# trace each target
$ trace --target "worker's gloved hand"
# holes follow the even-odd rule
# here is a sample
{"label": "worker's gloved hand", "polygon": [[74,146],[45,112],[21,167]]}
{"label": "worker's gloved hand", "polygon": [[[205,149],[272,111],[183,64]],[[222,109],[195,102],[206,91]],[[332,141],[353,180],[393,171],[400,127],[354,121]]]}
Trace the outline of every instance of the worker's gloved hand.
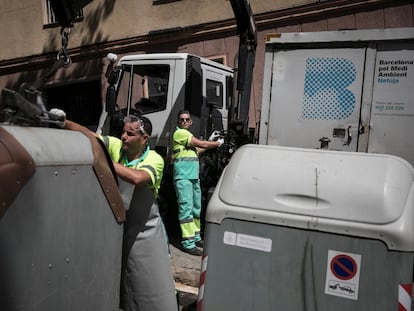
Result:
{"label": "worker's gloved hand", "polygon": [[219,138],[217,141],[218,142],[219,142],[218,148],[219,147],[221,147],[224,143],[224,139],[223,138]]}
{"label": "worker's gloved hand", "polygon": [[52,108],[48,113],[50,119],[57,122],[55,123],[58,127],[63,128],[65,127],[66,115],[66,114],[63,110],[56,108]]}
{"label": "worker's gloved hand", "polygon": [[220,132],[218,130],[214,130],[210,136],[208,140],[211,141],[213,141],[220,137]]}

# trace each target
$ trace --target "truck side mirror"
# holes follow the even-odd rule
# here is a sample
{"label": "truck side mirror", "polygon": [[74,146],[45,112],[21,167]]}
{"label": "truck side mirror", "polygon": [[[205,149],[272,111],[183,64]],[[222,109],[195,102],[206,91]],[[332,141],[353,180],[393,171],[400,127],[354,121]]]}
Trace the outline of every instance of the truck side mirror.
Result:
{"label": "truck side mirror", "polygon": [[231,109],[233,100],[234,90],[233,78],[228,76],[226,78],[226,95],[227,93],[226,100],[226,109],[229,110]]}
{"label": "truck side mirror", "polygon": [[116,92],[115,87],[114,85],[110,85],[107,89],[106,98],[106,111],[108,112],[109,116],[113,116],[115,112],[116,100]]}
{"label": "truck side mirror", "polygon": [[109,116],[113,116],[115,112],[116,100],[116,93],[115,84],[118,82],[121,71],[121,68],[118,66],[114,68],[111,71],[108,76],[107,81],[109,84],[106,95],[106,111],[108,112]]}
{"label": "truck side mirror", "polygon": [[117,83],[118,80],[121,72],[121,69],[118,65],[116,68],[115,66],[109,74],[108,79],[107,77],[107,82],[112,86],[116,83]]}

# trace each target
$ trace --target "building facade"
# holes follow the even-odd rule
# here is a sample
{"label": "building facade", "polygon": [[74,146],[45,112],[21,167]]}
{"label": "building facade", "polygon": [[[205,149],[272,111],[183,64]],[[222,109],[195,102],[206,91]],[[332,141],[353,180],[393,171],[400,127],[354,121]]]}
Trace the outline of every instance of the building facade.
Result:
{"label": "building facade", "polygon": [[[33,0],[19,1],[3,0],[0,5],[0,35],[2,39],[2,47],[0,51],[0,88],[7,88],[18,91],[23,83],[40,85],[48,106],[63,106],[73,110],[72,118],[85,125],[96,123],[104,104],[106,83],[105,72],[108,61],[105,56],[110,52],[120,55],[157,52],[182,52],[194,54],[217,60],[234,68],[238,45],[235,20],[229,0],[125,0],[121,1],[105,0],[94,0],[82,10],[71,29],[63,29],[54,22],[49,0]],[[254,15],[258,32],[258,41],[249,118],[249,124],[252,129],[258,124],[260,116],[265,43],[264,38],[269,33],[327,31],[347,29],[376,29],[414,27],[414,1],[391,0],[251,0],[250,4]],[[67,35],[67,50],[71,60],[71,64],[54,72],[52,70],[63,44],[62,33]]]}

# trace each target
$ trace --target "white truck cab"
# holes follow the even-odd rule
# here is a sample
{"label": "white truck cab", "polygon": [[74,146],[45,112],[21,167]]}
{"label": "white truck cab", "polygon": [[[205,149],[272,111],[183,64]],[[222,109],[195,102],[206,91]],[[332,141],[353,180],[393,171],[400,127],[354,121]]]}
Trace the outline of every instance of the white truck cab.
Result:
{"label": "white truck cab", "polygon": [[192,130],[197,137],[205,138],[213,129],[224,130],[228,127],[228,110],[230,106],[233,87],[232,79],[234,74],[232,69],[219,63],[202,57],[184,53],[160,53],[158,54],[142,54],[125,56],[120,59],[114,71],[115,75],[112,87],[112,93],[115,100],[108,112],[114,114],[119,113],[123,115],[134,114],[143,114],[151,120],[153,127],[153,131],[150,141],[152,146],[168,154],[168,149],[171,144],[171,137],[177,125],[177,115],[180,110],[186,109],[191,112],[193,120]]}

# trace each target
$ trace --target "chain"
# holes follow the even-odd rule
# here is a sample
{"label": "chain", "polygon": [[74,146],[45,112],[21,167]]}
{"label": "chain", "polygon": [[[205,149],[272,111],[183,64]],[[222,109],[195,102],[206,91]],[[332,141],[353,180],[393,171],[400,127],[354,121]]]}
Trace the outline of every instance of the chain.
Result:
{"label": "chain", "polygon": [[63,67],[63,68],[67,68],[72,62],[72,61],[69,54],[67,49],[69,40],[69,36],[71,28],[69,27],[67,31],[66,32],[65,27],[62,27],[61,31],[62,39],[62,46],[58,53],[56,58],[57,60],[50,69],[47,74],[36,81],[36,83],[30,88],[35,91],[40,87],[42,86],[46,79],[47,79],[53,75],[58,70]]}
{"label": "chain", "polygon": [[67,49],[69,41],[69,36],[71,29],[72,28],[67,28],[67,32],[64,27],[62,27],[61,31],[62,41],[62,46],[60,50],[57,55],[57,61],[62,62],[62,67],[68,67],[72,62],[72,61],[69,54]]}

